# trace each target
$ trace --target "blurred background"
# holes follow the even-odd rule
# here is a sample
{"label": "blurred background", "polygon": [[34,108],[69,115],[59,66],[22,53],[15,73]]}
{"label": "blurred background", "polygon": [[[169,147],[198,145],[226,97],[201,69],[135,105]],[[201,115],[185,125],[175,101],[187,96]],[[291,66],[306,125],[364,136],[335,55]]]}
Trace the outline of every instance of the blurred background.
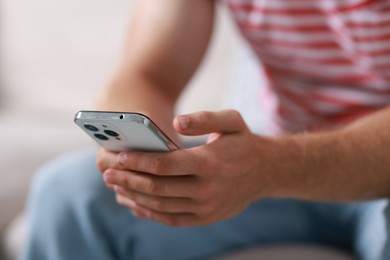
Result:
{"label": "blurred background", "polygon": [[[62,153],[94,146],[91,140],[74,125],[73,116],[79,109],[91,109],[97,93],[108,81],[123,48],[126,31],[131,15],[133,1],[127,0],[112,1],[106,0],[34,0],[0,0],[0,133],[0,228],[2,239],[2,246],[15,257],[23,240],[23,212],[30,181],[35,171],[41,164]],[[250,73],[257,66],[251,58],[247,47],[238,39],[236,30],[226,9],[219,8],[216,30],[211,47],[201,67],[187,89],[178,105],[178,113],[184,113],[200,110],[216,110],[227,107],[232,107],[240,110],[245,101],[246,110],[253,110],[245,115],[249,121],[258,116],[255,105],[246,106],[256,99],[256,95],[245,96],[245,88],[252,88],[257,85],[256,73]],[[234,98],[237,94],[244,97],[241,102]]]}

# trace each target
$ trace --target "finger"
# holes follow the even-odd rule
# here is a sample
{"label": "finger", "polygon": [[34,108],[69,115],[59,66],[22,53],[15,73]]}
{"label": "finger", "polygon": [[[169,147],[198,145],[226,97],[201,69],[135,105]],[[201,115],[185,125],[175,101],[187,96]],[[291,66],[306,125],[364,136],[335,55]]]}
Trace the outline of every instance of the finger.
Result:
{"label": "finger", "polygon": [[96,160],[97,168],[98,166],[99,171],[103,173],[106,169],[110,168],[114,168],[117,163],[117,153],[106,151],[108,150],[103,149],[99,149]]}
{"label": "finger", "polygon": [[140,216],[136,210],[137,206],[135,202],[132,201],[126,197],[120,194],[115,194],[115,198],[117,203],[122,206],[128,208],[133,216],[140,219],[143,218],[141,215]]}
{"label": "finger", "polygon": [[115,198],[117,203],[122,206],[126,207],[132,210],[133,210],[138,207],[137,206],[136,203],[127,197],[120,194],[115,194]]}
{"label": "finger", "polygon": [[149,174],[109,169],[104,172],[104,180],[107,185],[117,185],[129,190],[133,190],[137,192],[154,196],[181,198],[190,198],[198,193],[198,180],[193,176],[182,176],[178,177],[176,176],[162,177]]}
{"label": "finger", "polygon": [[115,191],[116,193],[125,197],[136,203],[136,204],[148,209],[158,212],[163,213],[191,213],[194,208],[194,201],[190,199],[186,198],[174,198],[168,197],[152,196],[131,190],[125,189],[119,186],[115,186]]}
{"label": "finger", "polygon": [[248,129],[241,116],[238,111],[232,110],[223,110],[218,112],[208,112],[204,111],[186,115],[182,115],[175,117],[173,124],[176,131],[181,134],[186,135],[201,135],[213,133],[219,133],[226,134],[240,132]]}
{"label": "finger", "polygon": [[163,213],[154,211],[141,206],[137,204],[132,210],[137,217],[142,218],[146,218],[167,225],[175,227],[180,227],[197,226],[206,224],[204,220],[200,219],[197,215],[189,213]]}
{"label": "finger", "polygon": [[171,176],[177,176],[192,175],[198,171],[199,164],[198,162],[201,157],[195,153],[185,149],[167,153],[153,153],[131,152],[122,152],[117,155],[117,166],[112,168],[124,169],[138,172],[142,172],[156,175]]}
{"label": "finger", "polygon": [[135,217],[139,219],[144,219],[144,217],[139,214],[138,213],[136,210],[130,209],[131,214]]}
{"label": "finger", "polygon": [[146,218],[168,225],[177,227],[194,226],[199,222],[198,218],[195,214],[187,213],[164,213],[155,211],[142,206],[136,203],[130,199],[120,194],[116,194],[116,200],[119,205],[129,208],[134,216],[138,218]]}
{"label": "finger", "polygon": [[106,183],[105,184],[106,186],[109,190],[114,191],[114,185]]}

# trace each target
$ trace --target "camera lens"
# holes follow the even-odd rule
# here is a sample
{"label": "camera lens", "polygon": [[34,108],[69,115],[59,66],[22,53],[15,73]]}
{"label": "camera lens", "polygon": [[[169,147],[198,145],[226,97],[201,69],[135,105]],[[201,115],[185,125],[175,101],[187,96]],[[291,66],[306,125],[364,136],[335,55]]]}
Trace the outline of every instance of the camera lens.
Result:
{"label": "camera lens", "polygon": [[97,132],[100,130],[98,128],[94,126],[89,124],[85,124],[84,127],[89,130],[93,132]]}
{"label": "camera lens", "polygon": [[101,134],[95,133],[97,134],[94,134],[95,137],[101,140],[104,140],[105,141],[110,139],[106,136]]}
{"label": "camera lens", "polygon": [[104,134],[105,133],[110,136],[114,137],[118,137],[120,135],[116,132],[111,130],[104,130]]}

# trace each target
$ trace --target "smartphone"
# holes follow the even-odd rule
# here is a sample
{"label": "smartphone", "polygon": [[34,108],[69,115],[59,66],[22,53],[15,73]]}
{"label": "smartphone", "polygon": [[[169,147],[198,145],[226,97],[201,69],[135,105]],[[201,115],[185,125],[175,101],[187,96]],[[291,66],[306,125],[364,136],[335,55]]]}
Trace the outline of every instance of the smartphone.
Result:
{"label": "smartphone", "polygon": [[102,147],[112,152],[130,151],[163,152],[178,150],[179,148],[161,129],[146,116],[140,113],[118,112],[92,111],[83,111],[83,110],[76,113],[74,120],[74,122]]}

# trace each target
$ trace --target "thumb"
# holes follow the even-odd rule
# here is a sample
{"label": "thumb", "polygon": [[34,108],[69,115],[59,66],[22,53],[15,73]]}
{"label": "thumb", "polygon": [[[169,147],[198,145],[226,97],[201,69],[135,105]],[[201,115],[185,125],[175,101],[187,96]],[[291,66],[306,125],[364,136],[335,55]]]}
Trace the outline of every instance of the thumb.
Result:
{"label": "thumb", "polygon": [[173,124],[176,131],[181,134],[186,135],[203,135],[212,133],[229,134],[235,133],[247,130],[247,127],[242,118],[239,112],[232,110],[224,110],[216,112],[205,112],[207,111],[198,112],[186,115],[180,115],[175,118]]}

